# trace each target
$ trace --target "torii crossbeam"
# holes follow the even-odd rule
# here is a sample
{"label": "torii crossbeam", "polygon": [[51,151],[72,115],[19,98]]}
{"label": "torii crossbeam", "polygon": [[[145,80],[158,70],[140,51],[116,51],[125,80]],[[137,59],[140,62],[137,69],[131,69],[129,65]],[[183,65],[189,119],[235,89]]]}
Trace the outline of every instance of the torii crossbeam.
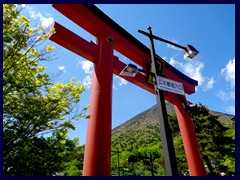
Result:
{"label": "torii crossbeam", "polygon": [[[112,87],[113,73],[119,76],[120,73],[126,65],[122,62],[113,53],[114,49],[122,54],[143,68],[147,70],[147,63],[151,63],[150,50],[111,19],[94,5],[68,4],[54,4],[53,7],[81,27],[96,37],[98,43],[89,42],[59,24],[55,22],[54,27],[56,31],[49,39],[60,45],[94,63],[94,69],[92,77],[90,104],[89,114],[91,115],[88,123],[87,136],[85,148],[84,159],[83,175],[88,176],[109,176],[111,168],[110,164],[111,156],[111,125],[112,121],[111,117],[112,109]],[[183,142],[189,169],[191,176],[206,175],[204,166],[191,117],[185,110],[180,99],[176,94],[170,93],[164,93],[164,98],[174,105]],[[169,79],[183,83],[185,93],[190,94],[194,93],[197,85],[197,81],[193,80],[182,73],[166,62],[165,64],[164,75]],[[139,73],[134,77],[121,76],[121,77],[146,90],[155,95],[153,85],[146,81],[146,75]]]}

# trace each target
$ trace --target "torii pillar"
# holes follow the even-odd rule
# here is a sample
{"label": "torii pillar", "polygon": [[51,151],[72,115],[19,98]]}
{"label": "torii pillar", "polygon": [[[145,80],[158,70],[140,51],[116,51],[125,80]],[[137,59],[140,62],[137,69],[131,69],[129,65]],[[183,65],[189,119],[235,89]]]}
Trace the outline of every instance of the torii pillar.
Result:
{"label": "torii pillar", "polygon": [[[113,55],[113,48],[145,69],[147,63],[151,63],[150,50],[131,35],[102,12],[95,5],[67,4],[54,4],[53,7],[84,29],[93,35],[97,38],[97,44],[87,41],[59,24],[56,21],[54,25],[56,32],[49,39],[94,63],[94,67],[91,90],[90,105],[89,113],[90,117],[88,124],[86,145],[85,146],[83,176],[109,176],[111,168],[110,164],[111,154],[111,141],[112,89],[112,73],[119,75],[122,70],[126,65]],[[176,94],[170,93],[164,93],[164,98],[175,106],[177,116],[189,169],[191,176],[199,176],[206,175],[205,169],[199,148],[196,135],[191,117],[183,108],[182,102]],[[166,62],[165,64],[164,75],[168,78],[183,83],[185,93],[190,94],[194,93],[197,82],[188,77],[176,69]],[[135,77],[131,77],[121,76],[121,77],[146,90],[155,95],[154,87],[147,82],[144,74],[138,73]]]}
{"label": "torii pillar", "polygon": [[112,88],[113,66],[113,46],[111,42],[112,38],[108,33],[104,32],[97,37],[97,44],[99,47],[99,56],[94,65],[94,69],[92,77],[92,81],[90,101],[90,106],[89,113],[91,117],[89,119],[87,132],[87,136],[85,148],[84,160],[83,175],[86,176],[92,176],[97,175],[99,176],[110,175],[111,166],[110,162],[111,158],[111,140],[112,104]]}

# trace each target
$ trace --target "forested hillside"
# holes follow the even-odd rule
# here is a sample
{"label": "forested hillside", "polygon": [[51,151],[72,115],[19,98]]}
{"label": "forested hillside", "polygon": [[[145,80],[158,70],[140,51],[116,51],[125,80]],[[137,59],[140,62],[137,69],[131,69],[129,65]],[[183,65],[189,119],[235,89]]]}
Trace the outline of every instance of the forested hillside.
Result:
{"label": "forested hillside", "polygon": [[[112,151],[112,175],[131,175],[142,176],[153,175],[158,176],[165,175],[162,146],[160,137],[159,122],[156,106],[154,106],[143,112],[121,125],[113,129],[112,146],[113,151],[119,151],[119,168],[118,165],[118,153]],[[227,175],[233,175],[235,166],[234,167],[235,158],[234,160],[235,146],[235,137],[234,122],[230,119],[234,116],[209,111],[205,106],[200,105],[201,114],[193,119],[203,158],[208,170],[208,175],[220,175],[220,173]],[[167,104],[168,117],[172,131],[174,140],[174,144],[177,160],[179,172],[180,175],[188,175],[188,168],[177,121],[173,106],[168,103]],[[151,153],[153,163],[153,171],[149,158]],[[130,158],[131,163],[128,161],[129,157],[142,157],[133,160]]]}
{"label": "forested hillside", "polygon": [[[156,106],[154,106],[132,118],[121,125],[113,129],[112,134],[111,174],[113,176],[162,176],[166,175],[165,172],[163,158],[163,151],[160,137],[159,122]],[[214,175],[218,176],[223,175],[234,175],[235,169],[235,131],[234,122],[231,120],[233,116],[210,111],[204,106],[200,104],[199,108],[201,112],[200,115],[193,118],[200,148],[207,170],[207,175]],[[168,113],[169,113],[168,118],[171,128],[173,136],[179,174],[181,176],[185,176],[189,175],[188,168],[177,121],[173,106],[168,103],[166,105]],[[61,173],[62,175],[71,176],[77,176],[82,174],[84,151],[84,146],[81,146],[66,154],[65,160],[62,164],[63,171]],[[151,158],[153,163],[151,166]]]}
{"label": "forested hillside", "polygon": [[[139,114],[112,130],[112,143],[111,166],[111,175],[114,176],[162,176],[166,175],[165,172],[163,158],[163,151],[160,137],[159,122],[156,106],[154,106],[149,109]],[[234,175],[235,169],[235,131],[234,122],[231,120],[233,116],[210,111],[204,106],[200,104],[199,109],[201,113],[193,119],[201,151],[207,170],[207,175]],[[171,128],[173,136],[179,174],[181,176],[185,176],[189,175],[188,168],[176,117],[174,109],[171,104],[167,103],[168,118]],[[61,166],[63,170],[60,174],[68,176],[77,176],[82,174],[84,153],[84,145],[76,147],[73,151],[67,152]],[[153,163],[151,166],[151,158]]]}

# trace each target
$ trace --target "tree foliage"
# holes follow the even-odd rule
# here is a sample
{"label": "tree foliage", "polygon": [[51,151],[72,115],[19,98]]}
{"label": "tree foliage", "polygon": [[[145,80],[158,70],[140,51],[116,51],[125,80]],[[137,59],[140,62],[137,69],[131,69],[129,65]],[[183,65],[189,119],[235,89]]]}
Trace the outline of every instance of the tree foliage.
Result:
{"label": "tree foliage", "polygon": [[85,146],[81,146],[77,145],[73,150],[69,151],[65,151],[63,155],[64,155],[64,158],[61,164],[62,171],[60,172],[65,176],[78,176],[82,175],[83,166],[84,154],[84,150]]}
{"label": "tree foliage", "polygon": [[[159,125],[160,127],[159,120],[149,117],[142,117],[138,115],[139,120],[133,119],[137,122],[125,128],[121,127],[117,132],[113,134],[112,141],[112,149],[118,149],[121,151],[120,156],[120,163],[121,175],[151,176],[150,167],[149,165],[145,165],[143,160],[139,160],[136,162],[128,162],[127,159],[132,156],[142,156],[147,157],[150,150],[153,158],[153,171],[155,176],[164,176],[165,174],[162,145],[161,143]],[[199,114],[193,118],[193,121],[203,159],[209,170],[208,175],[216,175],[220,176],[222,172],[226,175],[234,175],[235,170],[235,159],[234,155],[235,151],[235,131],[234,127],[228,127],[222,124],[219,120],[219,115],[211,114],[207,108],[201,104],[199,104]],[[176,114],[167,115],[172,132],[179,175],[184,176],[189,175],[188,166],[184,150],[183,144],[178,125]],[[112,175],[117,175],[117,154],[112,152]]]}
{"label": "tree foliage", "polygon": [[40,25],[32,27],[29,19],[20,14],[22,10],[21,5],[5,4],[3,6],[3,98],[3,106],[4,110],[3,115],[3,130],[4,138],[3,145],[4,175],[51,175],[60,170],[61,161],[63,157],[61,154],[69,148],[76,146],[75,140],[67,139],[68,129],[74,129],[76,120],[85,117],[84,112],[87,108],[86,106],[81,113],[75,107],[80,100],[81,95],[84,90],[84,86],[79,82],[75,83],[73,77],[68,84],[64,84],[60,82],[55,83],[52,77],[44,71],[48,68],[43,65],[38,65],[43,61],[48,61],[53,60],[54,56],[53,52],[55,48],[48,44],[47,41],[51,34],[56,32],[53,28],[45,29]]}
{"label": "tree foliage", "polygon": [[209,112],[206,106],[200,104],[199,108],[200,112],[200,115],[194,118],[194,123],[197,135],[198,140],[204,161],[208,167],[209,171],[209,175],[219,175],[223,172],[227,175],[234,175],[235,171],[235,129],[225,126],[218,121],[219,115],[215,115]]}
{"label": "tree foliage", "polygon": [[[46,68],[44,65],[40,65],[40,62],[54,59],[54,47],[46,43],[50,35],[56,31],[53,28],[45,29],[41,26],[32,27],[29,19],[21,15],[22,6],[11,4],[3,4],[3,103],[3,169],[4,175],[53,175],[59,173],[68,176],[78,176],[82,174],[84,151],[84,146],[80,146],[77,139],[71,140],[67,138],[68,130],[75,128],[75,122],[80,118],[89,118],[83,114],[87,107],[80,112],[74,107],[80,100],[84,87],[80,82],[74,83],[73,77],[68,84],[59,83],[55,83],[52,77],[45,72]],[[112,175],[117,175],[119,169],[121,175],[147,176],[151,176],[151,168],[144,158],[140,158],[135,162],[128,162],[127,159],[132,156],[149,158],[149,152],[151,152],[153,164],[153,172],[155,176],[161,176],[165,175],[162,146],[160,137],[159,124],[159,119],[148,117],[143,118],[139,115],[137,120],[126,128],[112,135],[112,150],[120,149],[120,154],[112,152],[111,159],[111,169]],[[219,175],[223,172],[227,175],[234,175],[235,169],[235,131],[234,127],[229,127],[223,124],[219,120],[219,116],[211,113],[206,107],[200,104],[199,106],[200,114],[193,118],[199,144],[203,159],[209,170],[208,175]],[[175,114],[168,116],[169,123],[172,131],[179,173],[181,175],[188,175],[188,168],[182,141]],[[118,167],[118,157],[120,160],[120,167]]]}

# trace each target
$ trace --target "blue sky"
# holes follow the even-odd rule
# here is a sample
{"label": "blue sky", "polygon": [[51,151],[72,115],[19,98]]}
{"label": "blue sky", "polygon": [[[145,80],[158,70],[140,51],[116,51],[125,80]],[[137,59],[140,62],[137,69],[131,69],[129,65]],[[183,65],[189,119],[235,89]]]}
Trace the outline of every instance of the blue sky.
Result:
{"label": "blue sky", "polygon": [[[146,46],[149,47],[149,41],[147,37],[137,32],[140,29],[147,32],[148,25],[152,27],[153,34],[181,45],[190,44],[194,46],[200,53],[194,60],[184,60],[182,50],[168,45],[159,41],[155,41],[155,45],[156,53],[180,71],[199,82],[195,94],[187,95],[187,99],[194,103],[202,103],[212,110],[235,115],[235,4],[206,4],[196,5],[180,4],[176,5],[172,4],[143,4],[116,4],[112,5],[108,4],[95,5]],[[136,86],[114,75],[113,80],[113,93],[112,126],[114,128],[134,116],[156,104],[155,96]],[[89,104],[91,82],[92,66],[90,62],[50,41],[49,42],[58,49],[56,53],[57,60],[43,63],[48,67],[47,72],[51,74],[59,72],[62,74],[57,80],[67,84],[73,75],[76,81],[80,81],[85,84],[86,90],[83,94],[79,104],[80,108]],[[31,19],[32,24],[41,24],[47,28],[55,21],[89,41],[95,41],[95,37],[83,30],[52,7],[51,4],[28,4],[22,13]],[[79,137],[81,145],[85,143],[87,124],[87,120],[81,120],[77,125],[77,129],[69,134],[70,138]],[[117,52],[114,53],[126,64],[131,62],[125,57]]]}

